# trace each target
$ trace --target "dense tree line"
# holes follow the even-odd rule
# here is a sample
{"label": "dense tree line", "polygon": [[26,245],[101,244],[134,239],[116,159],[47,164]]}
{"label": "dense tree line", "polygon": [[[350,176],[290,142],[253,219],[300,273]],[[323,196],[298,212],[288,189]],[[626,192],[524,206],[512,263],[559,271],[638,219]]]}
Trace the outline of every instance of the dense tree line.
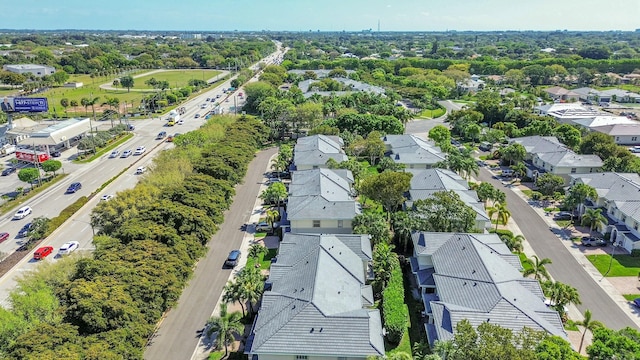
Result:
{"label": "dense tree line", "polygon": [[41,272],[21,283],[20,289],[11,295],[12,311],[0,309],[0,357],[28,359],[77,357],[87,359],[141,359],[146,341],[163,312],[175,304],[192,271],[192,266],[205,252],[206,244],[223,220],[223,213],[231,203],[235,185],[243,178],[247,165],[264,139],[265,129],[258,120],[244,117],[236,121],[225,118],[193,132],[178,136],[176,149],[164,152],[156,159],[152,172],[136,188],[121,192],[115,198],[100,203],[92,212],[92,224],[100,233],[94,240],[96,249],[92,257],[81,258]]}

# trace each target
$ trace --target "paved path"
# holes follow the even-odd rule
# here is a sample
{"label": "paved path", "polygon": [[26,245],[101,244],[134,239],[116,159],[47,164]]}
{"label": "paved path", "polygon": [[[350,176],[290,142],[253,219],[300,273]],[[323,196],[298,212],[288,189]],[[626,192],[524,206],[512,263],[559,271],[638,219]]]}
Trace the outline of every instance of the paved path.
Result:
{"label": "paved path", "polygon": [[236,187],[236,195],[230,209],[224,215],[225,221],[209,243],[209,249],[207,254],[197,265],[192,279],[182,293],[177,306],[168,313],[145,352],[144,359],[191,359],[200,340],[198,331],[203,329],[206,322],[214,312],[224,286],[228,280],[232,270],[221,268],[230,250],[240,248],[243,241],[244,232],[239,229],[250,220],[269,160],[277,151],[275,147],[258,153],[249,165],[244,183]]}

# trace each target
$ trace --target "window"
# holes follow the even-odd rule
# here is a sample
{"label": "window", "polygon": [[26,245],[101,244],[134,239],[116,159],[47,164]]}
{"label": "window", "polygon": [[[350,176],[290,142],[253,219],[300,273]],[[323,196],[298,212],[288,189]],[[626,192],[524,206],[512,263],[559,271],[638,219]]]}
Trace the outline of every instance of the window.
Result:
{"label": "window", "polygon": [[638,222],[634,222],[634,226],[633,226],[635,230],[638,230]]}
{"label": "window", "polygon": [[342,228],[344,227],[343,220],[338,220],[337,222],[337,226],[338,228]]}
{"label": "window", "polygon": [[308,356],[304,355],[296,355],[295,358],[297,360],[308,360]]}
{"label": "window", "polygon": [[590,171],[588,172],[593,173],[593,168],[590,168]]}
{"label": "window", "polygon": [[635,142],[636,140],[637,142],[637,137],[632,137],[631,140]]}
{"label": "window", "polygon": [[575,168],[571,168],[571,173],[573,174],[577,172],[577,169]]}
{"label": "window", "polygon": [[615,141],[618,142],[620,140],[619,136],[618,138],[617,136]]}
{"label": "window", "polygon": [[319,228],[320,226],[320,220],[313,220],[313,225],[311,225],[315,228]]}

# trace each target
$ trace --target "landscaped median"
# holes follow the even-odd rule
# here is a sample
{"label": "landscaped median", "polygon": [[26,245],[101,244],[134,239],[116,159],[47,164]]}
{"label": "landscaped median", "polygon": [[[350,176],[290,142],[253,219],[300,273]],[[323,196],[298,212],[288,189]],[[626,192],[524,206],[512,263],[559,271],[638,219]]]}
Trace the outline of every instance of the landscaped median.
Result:
{"label": "landscaped median", "polygon": [[58,174],[43,184],[37,187],[32,187],[25,196],[21,194],[14,198],[9,200],[0,206],[0,214],[4,214],[14,209],[30,200],[37,195],[46,190],[60,181],[65,178],[69,174]]}
{"label": "landscaped median", "polygon": [[110,151],[119,146],[130,139],[134,136],[132,133],[128,133],[123,136],[115,141],[97,151],[94,155],[88,158],[84,159],[77,159],[73,160],[74,163],[78,163],[80,164],[84,163],[88,163],[100,157]]}

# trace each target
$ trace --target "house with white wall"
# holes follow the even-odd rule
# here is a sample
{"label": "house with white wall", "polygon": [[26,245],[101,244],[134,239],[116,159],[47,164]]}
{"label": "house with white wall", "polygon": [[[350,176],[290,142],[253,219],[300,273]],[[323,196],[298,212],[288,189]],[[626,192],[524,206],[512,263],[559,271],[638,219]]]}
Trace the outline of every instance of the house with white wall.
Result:
{"label": "house with white wall", "polygon": [[328,159],[332,159],[339,163],[348,160],[348,157],[343,150],[344,142],[339,136],[316,135],[304,137],[298,139],[294,148],[293,166],[292,170],[303,170],[319,168],[326,168]]}
{"label": "house with white wall", "polygon": [[406,169],[430,169],[436,164],[446,160],[446,154],[433,142],[414,134],[405,134],[401,135],[386,135],[381,138],[385,144],[386,148],[385,154],[395,162],[399,164],[404,164]]}

